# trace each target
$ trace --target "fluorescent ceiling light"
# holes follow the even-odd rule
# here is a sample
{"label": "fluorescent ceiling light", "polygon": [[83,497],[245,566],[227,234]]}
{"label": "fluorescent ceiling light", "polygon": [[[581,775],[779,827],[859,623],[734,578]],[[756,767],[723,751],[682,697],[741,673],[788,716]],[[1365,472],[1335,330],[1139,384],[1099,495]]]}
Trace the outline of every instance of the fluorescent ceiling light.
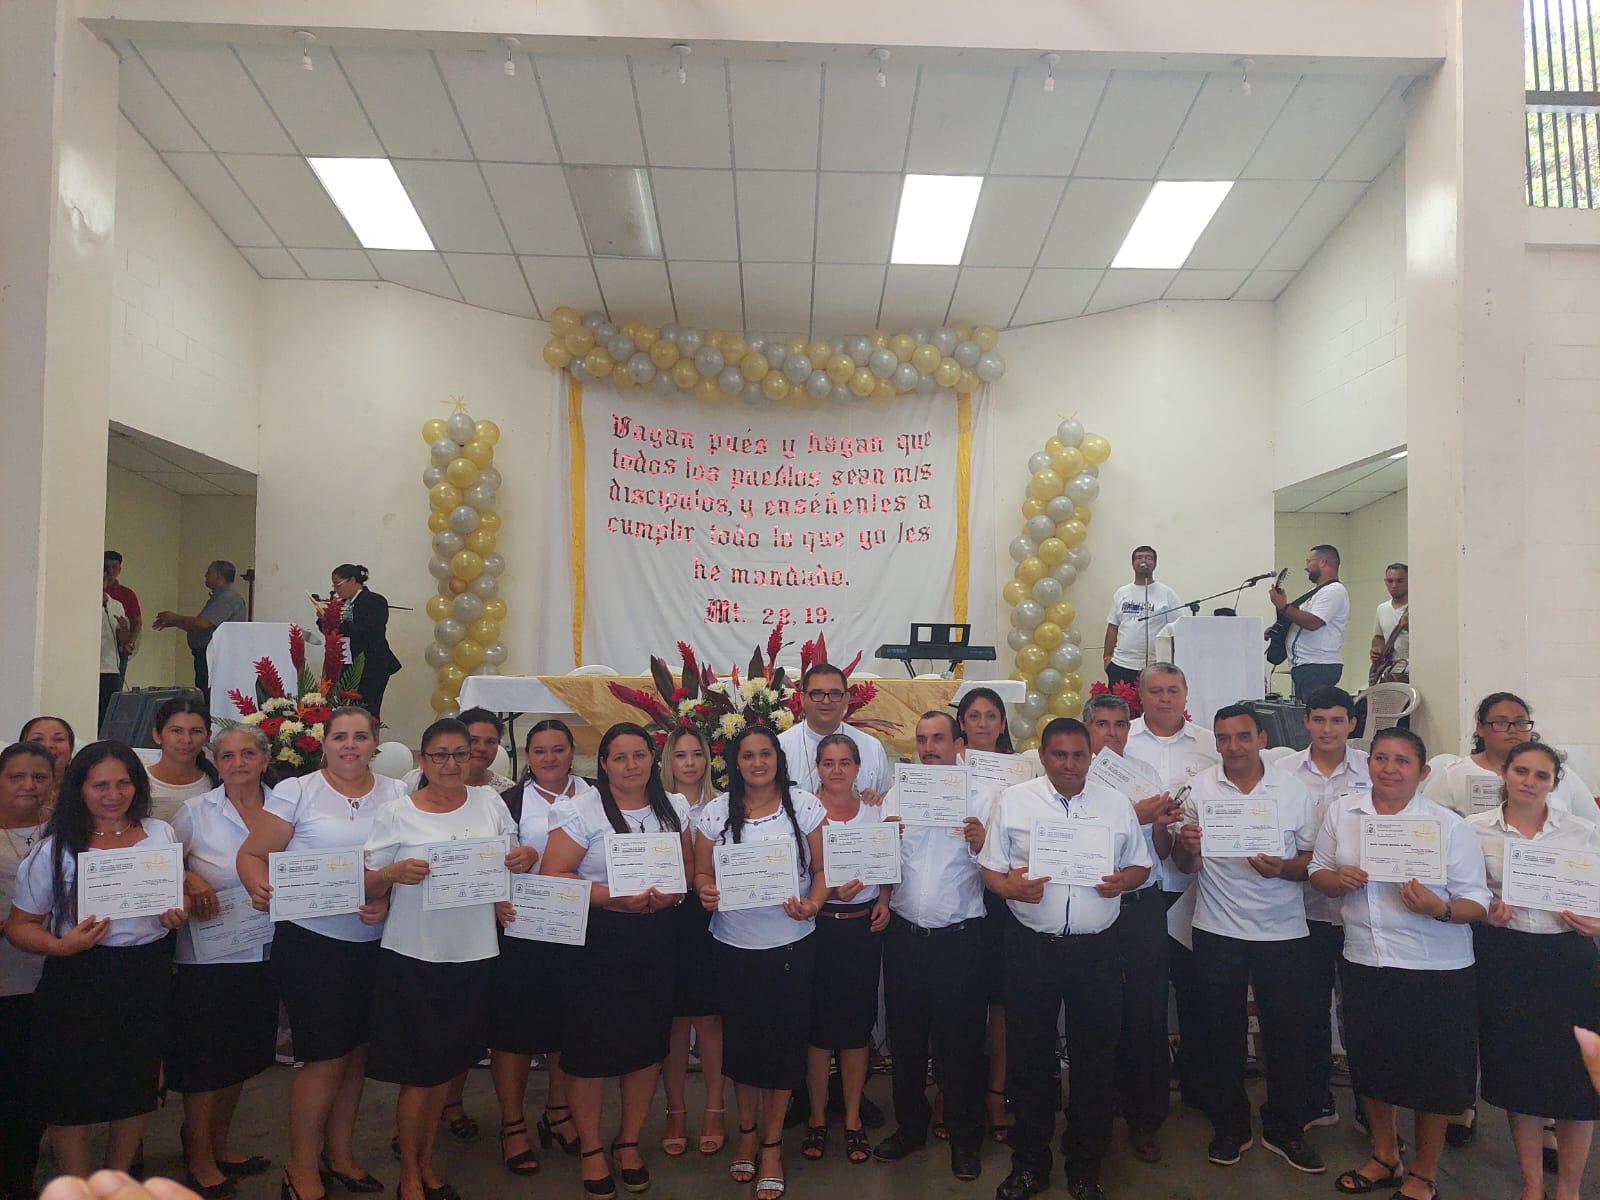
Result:
{"label": "fluorescent ceiling light", "polygon": [[571,166],[566,168],[566,177],[590,251],[594,256],[659,259],[663,256],[649,177],[643,167]]}
{"label": "fluorescent ceiling light", "polygon": [[390,161],[385,158],[307,158],[308,162],[363,246],[368,249],[411,250],[434,250],[433,244]]}
{"label": "fluorescent ceiling light", "polygon": [[905,177],[891,254],[891,264],[960,265],[983,180],[982,176],[911,175]]}
{"label": "fluorescent ceiling light", "polygon": [[1162,182],[1155,183],[1111,265],[1115,269],[1177,269],[1183,266],[1196,242],[1233,185],[1232,181]]}
{"label": "fluorescent ceiling light", "polygon": [[1389,456],[1391,461],[1403,459],[1408,456],[1408,450],[1403,449]]}

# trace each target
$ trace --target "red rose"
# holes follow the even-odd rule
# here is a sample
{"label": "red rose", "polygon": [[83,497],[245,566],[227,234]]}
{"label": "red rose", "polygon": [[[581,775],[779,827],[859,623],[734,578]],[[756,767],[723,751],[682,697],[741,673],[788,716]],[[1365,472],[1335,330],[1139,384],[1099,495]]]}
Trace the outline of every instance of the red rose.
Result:
{"label": "red rose", "polygon": [[655,746],[658,750],[662,749],[665,745],[668,735],[662,731],[655,731],[652,736]]}
{"label": "red rose", "polygon": [[302,720],[310,724],[316,724],[325,723],[333,710],[327,705],[318,704],[305,707],[301,713]]}
{"label": "red rose", "polygon": [[258,727],[264,735],[270,738],[276,736],[284,723],[283,718],[274,716],[266,718],[260,722]]}
{"label": "red rose", "polygon": [[687,687],[680,687],[671,692],[670,702],[675,705],[690,697]]}
{"label": "red rose", "polygon": [[303,734],[295,740],[293,744],[296,749],[307,754],[313,754],[319,752],[322,744],[320,740],[308,734]]}
{"label": "red rose", "polygon": [[719,738],[711,742],[711,750],[714,755],[719,756],[724,754],[726,747],[726,743],[725,739]]}
{"label": "red rose", "polygon": [[341,699],[351,703],[357,702],[361,699],[361,695],[358,691],[349,689],[342,689],[337,693]]}

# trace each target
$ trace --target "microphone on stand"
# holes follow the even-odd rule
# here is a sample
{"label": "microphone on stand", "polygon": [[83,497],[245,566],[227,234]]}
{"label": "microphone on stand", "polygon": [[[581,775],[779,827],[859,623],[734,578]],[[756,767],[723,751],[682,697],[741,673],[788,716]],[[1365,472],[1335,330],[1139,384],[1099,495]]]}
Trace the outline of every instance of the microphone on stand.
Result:
{"label": "microphone on stand", "polygon": [[1270,571],[1249,577],[1245,582],[1245,586],[1253,586],[1262,581],[1273,578],[1277,575],[1278,571]]}

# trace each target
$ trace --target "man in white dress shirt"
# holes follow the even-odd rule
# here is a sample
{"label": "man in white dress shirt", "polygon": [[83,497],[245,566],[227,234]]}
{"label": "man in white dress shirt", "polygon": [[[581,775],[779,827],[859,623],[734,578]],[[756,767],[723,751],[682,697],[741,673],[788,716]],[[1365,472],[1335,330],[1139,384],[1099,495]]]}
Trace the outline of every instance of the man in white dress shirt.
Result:
{"label": "man in white dress shirt", "polygon": [[[1263,1145],[1303,1172],[1320,1174],[1325,1168],[1320,1158],[1305,1142],[1305,1050],[1309,940],[1302,891],[1317,832],[1308,791],[1296,779],[1262,763],[1266,732],[1258,713],[1248,705],[1230,705],[1217,711],[1212,728],[1222,763],[1195,778],[1172,856],[1176,865],[1196,876],[1193,927],[1194,963],[1206,1014],[1203,1080],[1205,1106],[1214,1134],[1206,1155],[1216,1165],[1234,1165],[1253,1143],[1250,1102],[1245,1087],[1248,1021],[1247,992],[1253,986],[1266,1061],[1267,1103],[1262,1112]],[[1247,844],[1264,827],[1271,851]]]}
{"label": "man in white dress shirt", "polygon": [[[1355,702],[1348,692],[1336,687],[1323,687],[1310,694],[1304,719],[1311,740],[1308,748],[1278,760],[1276,766],[1302,783],[1311,795],[1314,827],[1319,830],[1335,796],[1371,789],[1366,752],[1347,743],[1355,727]],[[1303,890],[1310,941],[1311,968],[1308,983],[1308,1016],[1306,1053],[1308,1109],[1306,1127],[1335,1125],[1338,1119],[1330,1084],[1332,1069],[1332,997],[1344,941],[1339,901],[1326,896],[1308,883]]]}
{"label": "man in white dress shirt", "polygon": [[[977,1178],[980,1171],[981,1122],[986,1074],[984,1051],[987,982],[984,977],[983,886],[977,856],[985,841],[984,811],[968,816],[961,827],[907,826],[902,829],[902,877],[890,898],[891,917],[884,944],[884,993],[893,1066],[892,1087],[897,1129],[873,1150],[878,1160],[894,1162],[925,1146],[933,1113],[925,1091],[930,1049],[941,1066],[945,1124],[949,1132],[952,1174],[966,1182]],[[929,711],[918,721],[915,733],[919,761],[927,765],[955,766],[964,743],[958,724],[949,712]],[[885,800],[885,819],[899,820],[898,800],[892,789]]]}
{"label": "man in white dress shirt", "polygon": [[1108,683],[1126,682],[1137,685],[1140,671],[1157,661],[1156,640],[1161,631],[1180,617],[1181,599],[1173,589],[1153,579],[1158,556],[1151,546],[1138,546],[1132,553],[1133,582],[1119,587],[1114,594],[1108,616],[1103,658]]}
{"label": "man in white dress shirt", "polygon": [[1302,605],[1289,602],[1281,588],[1273,587],[1269,594],[1280,618],[1290,623],[1287,645],[1295,697],[1303,701],[1316,687],[1337,685],[1343,673],[1342,646],[1350,609],[1349,593],[1339,578],[1340,554],[1334,546],[1322,544],[1311,548],[1304,563],[1307,576],[1316,589]]}
{"label": "man in white dress shirt", "polygon": [[800,686],[804,719],[779,735],[779,743],[784,752],[791,781],[814,794],[821,790],[815,761],[817,748],[822,737],[838,732],[844,733],[856,743],[861,759],[857,785],[865,803],[877,804],[889,789],[892,778],[883,744],[871,734],[844,723],[849,703],[847,682],[843,670],[828,663],[815,663],[803,675]]}
{"label": "man in white dress shirt", "polygon": [[[1059,1101],[1057,1030],[1063,1003],[1070,1087],[1062,1149],[1069,1191],[1075,1200],[1103,1200],[1099,1167],[1111,1141],[1117,1039],[1121,1021],[1121,962],[1115,930],[1126,897],[1148,882],[1153,860],[1131,804],[1119,791],[1085,780],[1091,757],[1087,730],[1077,719],[1056,718],[1045,727],[1039,752],[1046,776],[1004,790],[989,815],[988,836],[979,858],[985,886],[1005,899],[1015,920],[1006,929],[1007,1027],[1007,1092],[1016,1113],[1009,1140],[1013,1152],[1011,1173],[997,1188],[996,1200],[1023,1200],[1047,1188],[1052,1160],[1049,1144]],[[1030,870],[1030,852],[1041,821],[1080,831],[1102,831],[1104,855],[1094,883],[1072,883]]]}

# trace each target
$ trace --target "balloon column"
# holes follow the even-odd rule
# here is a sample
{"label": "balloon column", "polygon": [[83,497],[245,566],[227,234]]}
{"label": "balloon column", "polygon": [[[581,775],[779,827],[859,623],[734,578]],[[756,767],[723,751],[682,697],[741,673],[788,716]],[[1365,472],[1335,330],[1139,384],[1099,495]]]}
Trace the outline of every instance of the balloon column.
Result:
{"label": "balloon column", "polygon": [[567,305],[550,313],[552,335],[543,348],[544,361],[554,370],[567,369],[583,383],[608,377],[619,387],[647,387],[664,394],[691,393],[704,402],[728,400],[810,403],[831,400],[844,405],[869,398],[886,399],[915,392],[926,394],[942,389],[971,394],[984,382],[1000,380],[1007,366],[997,349],[998,334],[992,326],[956,323],[951,326],[891,334],[880,331],[830,339],[726,332],[630,321],[615,326],[600,311],[582,315]]}
{"label": "balloon column", "polygon": [[1100,435],[1085,433],[1082,423],[1069,418],[1028,462],[1027,497],[1022,506],[1022,533],[1010,542],[1009,553],[1016,565],[1013,578],[1001,590],[1011,612],[1008,646],[1016,653],[1012,678],[1027,682],[1026,698],[1013,714],[1011,729],[1020,751],[1039,747],[1037,733],[1053,717],[1077,717],[1082,709],[1081,636],[1073,626],[1077,611],[1066,595],[1091,560],[1086,544],[1092,505],[1099,493],[1098,467],[1110,457],[1110,443]]}
{"label": "balloon column", "polygon": [[492,464],[500,430],[493,421],[475,421],[457,400],[458,409],[447,419],[431,419],[422,426],[422,436],[429,446],[430,463],[422,475],[431,510],[428,519],[433,551],[427,569],[437,581],[437,593],[429,598],[424,608],[434,623],[432,640],[424,659],[437,675],[430,701],[433,711],[442,716],[456,716],[461,686],[468,675],[504,664],[508,653],[499,636],[508,609],[499,595],[499,577],[507,565],[495,547],[502,520],[495,503],[502,477]]}

